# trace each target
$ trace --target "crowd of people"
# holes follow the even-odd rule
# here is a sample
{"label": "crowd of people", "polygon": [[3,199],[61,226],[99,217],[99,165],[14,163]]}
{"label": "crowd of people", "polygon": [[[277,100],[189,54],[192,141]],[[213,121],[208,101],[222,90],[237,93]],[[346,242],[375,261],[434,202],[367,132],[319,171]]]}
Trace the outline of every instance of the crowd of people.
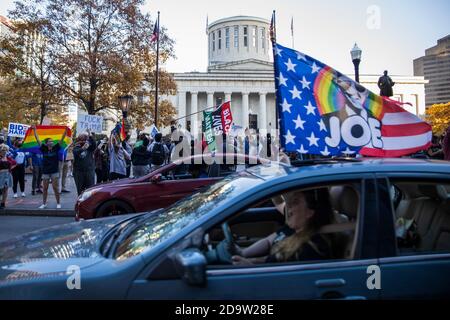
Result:
{"label": "crowd of people", "polygon": [[[118,134],[112,133],[110,137],[97,135],[89,131],[78,135],[76,139],[62,152],[61,147],[68,129],[57,143],[51,139],[41,141],[36,131],[36,126],[31,126],[41,153],[24,153],[21,148],[24,139],[18,138],[14,139],[0,135],[0,190],[1,196],[0,209],[4,209],[8,195],[8,189],[12,189],[13,198],[26,197],[25,184],[25,174],[27,170],[32,173],[31,195],[42,194],[42,203],[38,208],[43,209],[47,208],[48,188],[51,183],[56,198],[57,208],[61,208],[60,193],[69,193],[68,180],[73,177],[78,195],[82,194],[85,190],[97,184],[131,177],[138,178],[147,175],[151,170],[156,169],[170,162],[176,150],[176,146],[181,143],[187,144],[190,156],[195,150],[194,141],[183,141],[184,136],[180,135],[176,138],[164,137],[160,132],[154,135],[139,133],[134,144],[130,143],[130,134],[123,141]],[[251,134],[247,128],[243,137],[226,140],[221,151],[225,153],[231,149],[235,152],[251,155],[264,155],[270,158],[276,147],[271,141],[271,135]],[[433,136],[433,144],[426,153],[426,157],[450,161],[450,127],[442,137]],[[291,161],[299,158],[299,154],[287,154]],[[200,152],[206,148],[205,140],[200,147]]]}

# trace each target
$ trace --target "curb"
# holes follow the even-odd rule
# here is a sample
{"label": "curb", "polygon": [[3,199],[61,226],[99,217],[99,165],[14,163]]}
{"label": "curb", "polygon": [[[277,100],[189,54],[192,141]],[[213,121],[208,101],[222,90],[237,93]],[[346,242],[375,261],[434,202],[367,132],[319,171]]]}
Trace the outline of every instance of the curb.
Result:
{"label": "curb", "polygon": [[1,216],[2,215],[17,216],[26,216],[49,217],[73,217],[75,222],[75,211],[73,210],[67,210],[61,209],[63,210],[49,209],[7,209],[0,211]]}

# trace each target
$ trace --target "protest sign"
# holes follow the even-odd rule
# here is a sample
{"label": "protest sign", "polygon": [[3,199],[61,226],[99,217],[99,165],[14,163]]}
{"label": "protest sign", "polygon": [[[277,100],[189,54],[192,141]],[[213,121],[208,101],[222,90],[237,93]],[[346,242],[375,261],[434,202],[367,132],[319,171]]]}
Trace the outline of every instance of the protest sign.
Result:
{"label": "protest sign", "polygon": [[100,134],[102,133],[102,129],[103,117],[99,116],[84,114],[78,114],[77,121],[77,135],[87,131],[89,129],[91,132]]}
{"label": "protest sign", "polygon": [[15,137],[24,138],[27,131],[29,127],[28,125],[17,123],[9,123],[8,130],[8,136],[11,137]]}

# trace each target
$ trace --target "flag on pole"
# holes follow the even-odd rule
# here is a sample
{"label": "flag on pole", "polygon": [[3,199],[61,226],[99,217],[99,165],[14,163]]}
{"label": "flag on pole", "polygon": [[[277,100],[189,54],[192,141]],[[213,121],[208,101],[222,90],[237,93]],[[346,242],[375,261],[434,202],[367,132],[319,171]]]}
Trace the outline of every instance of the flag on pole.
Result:
{"label": "flag on pole", "polygon": [[120,137],[121,141],[124,141],[126,138],[125,120],[123,117],[122,122],[120,130]]}
{"label": "flag on pole", "polygon": [[276,40],[276,35],[275,18],[275,11],[273,11],[273,12],[270,25],[270,35],[271,41],[273,44]]}
{"label": "flag on pole", "polygon": [[155,42],[155,41],[159,40],[159,32],[160,34],[159,25],[159,19],[157,19],[155,23],[154,29],[151,37],[151,43]]}
{"label": "flag on pole", "polygon": [[233,122],[233,118],[231,110],[231,105],[230,101],[224,103],[212,111],[203,111],[203,115],[202,130],[204,134],[206,143],[208,146],[210,151],[214,151],[216,148],[215,137],[224,134],[230,134]]}
{"label": "flag on pole", "polygon": [[411,154],[428,149],[431,144],[432,131],[430,125],[402,108],[402,103],[376,95],[346,76],[313,58],[289,48],[274,43],[274,54],[275,80],[277,92],[277,110],[280,120],[280,135],[282,147],[287,151],[328,156],[359,154],[366,156],[387,157],[398,157]]}

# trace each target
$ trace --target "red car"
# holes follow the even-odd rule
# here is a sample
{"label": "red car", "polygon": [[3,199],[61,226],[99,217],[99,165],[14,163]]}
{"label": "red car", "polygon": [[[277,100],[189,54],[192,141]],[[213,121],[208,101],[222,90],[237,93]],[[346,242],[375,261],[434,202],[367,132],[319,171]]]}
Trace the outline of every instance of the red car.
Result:
{"label": "red car", "polygon": [[79,197],[75,206],[76,220],[85,219],[85,220],[116,215],[149,211],[166,207],[187,196],[205,187],[214,183],[230,174],[245,168],[246,163],[250,165],[260,164],[269,160],[265,160],[250,156],[229,154],[216,154],[214,159],[222,159],[222,162],[212,160],[211,156],[200,155],[178,160],[153,171],[144,177],[133,179],[124,179],[97,185],[83,192]]}

